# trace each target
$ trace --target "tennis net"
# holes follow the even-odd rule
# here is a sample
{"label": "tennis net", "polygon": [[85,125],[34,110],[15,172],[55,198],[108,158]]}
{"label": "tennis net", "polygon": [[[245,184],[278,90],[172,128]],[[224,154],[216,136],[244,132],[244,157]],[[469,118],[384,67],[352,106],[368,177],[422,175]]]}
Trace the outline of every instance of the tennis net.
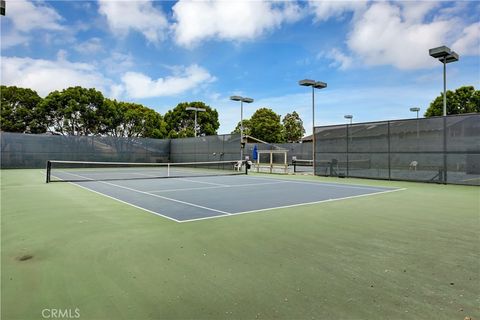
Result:
{"label": "tennis net", "polygon": [[173,178],[190,177],[233,175],[239,175],[248,173],[247,167],[245,162],[240,160],[230,161],[196,162],[172,163],[140,163],[106,162],[68,161],[64,161],[48,160],[46,168],[46,183],[59,181],[70,182],[93,181],[124,180],[143,179]]}

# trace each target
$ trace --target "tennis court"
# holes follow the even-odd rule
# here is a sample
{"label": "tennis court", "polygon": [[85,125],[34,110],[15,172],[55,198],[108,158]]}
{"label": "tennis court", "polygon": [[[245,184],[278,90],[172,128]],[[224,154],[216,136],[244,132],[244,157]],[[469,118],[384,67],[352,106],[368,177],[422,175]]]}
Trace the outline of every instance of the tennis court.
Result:
{"label": "tennis court", "polygon": [[191,163],[189,167],[184,164],[159,164],[139,165],[92,162],[54,162],[50,179],[54,181],[65,181],[155,214],[178,222],[182,222],[221,217],[317,203],[372,195],[402,190],[397,188],[373,187],[361,185],[349,185],[337,183],[329,183],[298,181],[273,177],[264,177],[247,175],[243,167],[236,170],[234,161]]}

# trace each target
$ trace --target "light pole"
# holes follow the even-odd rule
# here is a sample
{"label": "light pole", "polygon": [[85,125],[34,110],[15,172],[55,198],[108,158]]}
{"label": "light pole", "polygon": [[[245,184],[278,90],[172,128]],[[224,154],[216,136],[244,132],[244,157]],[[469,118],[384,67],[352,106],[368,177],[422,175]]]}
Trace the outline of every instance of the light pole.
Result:
{"label": "light pole", "polygon": [[314,167],[315,169],[315,100],[314,89],[322,89],[327,87],[327,83],[322,82],[309,79],[299,80],[299,85],[304,86],[311,86],[312,88],[312,158]]}
{"label": "light pole", "polygon": [[345,115],[344,117],[345,119],[349,119],[350,121],[350,126],[352,124],[353,116],[354,115]]}
{"label": "light pole", "polygon": [[[417,128],[417,140],[419,137],[419,120],[418,122],[420,108],[418,107],[414,107],[410,108],[411,113],[412,112],[416,112],[416,116],[417,120],[416,122]],[[417,141],[418,143],[418,140]]]}
{"label": "light pole", "polygon": [[416,112],[416,116],[417,120],[419,118],[419,114],[420,108],[418,107],[414,107],[410,108],[411,113],[412,112]]}
{"label": "light pole", "polygon": [[444,153],[443,162],[443,177],[442,182],[446,184],[447,180],[447,157],[446,152],[447,144],[446,121],[447,112],[446,99],[446,64],[448,63],[455,62],[459,60],[458,54],[453,51],[451,51],[449,47],[444,46],[429,49],[429,55],[443,63],[443,155]]}
{"label": "light pole", "polygon": [[197,137],[197,132],[198,128],[197,123],[197,112],[204,112],[207,110],[203,108],[189,107],[187,107],[186,110],[189,111],[195,111],[194,129],[194,136]]}
{"label": "light pole", "polygon": [[429,49],[429,55],[443,63],[443,116],[447,116],[446,99],[446,64],[448,63],[455,62],[459,60],[458,54],[453,51],[449,48],[445,46]]}
{"label": "light pole", "polygon": [[243,138],[243,102],[247,103],[251,103],[254,102],[254,99],[246,97],[236,96],[232,96],[229,98],[233,101],[240,101],[241,105],[241,113],[240,130],[241,136],[240,135],[241,151],[240,153],[241,157],[240,159],[243,160],[243,151],[244,147]]}

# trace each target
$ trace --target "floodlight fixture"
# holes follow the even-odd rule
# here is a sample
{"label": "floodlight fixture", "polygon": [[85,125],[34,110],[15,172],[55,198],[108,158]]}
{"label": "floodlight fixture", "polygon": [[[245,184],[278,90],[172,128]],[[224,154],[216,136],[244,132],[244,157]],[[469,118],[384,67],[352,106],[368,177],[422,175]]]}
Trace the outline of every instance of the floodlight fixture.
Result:
{"label": "floodlight fixture", "polygon": [[239,101],[247,103],[251,103],[254,102],[254,99],[246,97],[236,96],[232,96],[231,95],[230,100],[237,101]]}
{"label": "floodlight fixture", "polygon": [[449,63],[458,61],[459,59],[459,55],[457,53],[453,52],[452,53],[444,58],[445,62],[445,63]]}
{"label": "floodlight fixture", "polygon": [[353,116],[354,115],[344,115],[345,120],[346,119],[349,119],[350,120],[350,124],[352,124]]}
{"label": "floodlight fixture", "polygon": [[5,16],[6,12],[6,4],[5,0],[0,0],[0,15]]}
{"label": "floodlight fixture", "polygon": [[429,49],[429,55],[433,57],[434,58],[443,58],[451,54],[451,49],[445,46],[441,46],[435,48]]}
{"label": "floodlight fixture", "polygon": [[299,85],[304,86],[314,86],[316,82],[315,80],[308,79],[304,79],[299,81]]}
{"label": "floodlight fixture", "polygon": [[455,62],[459,60],[459,55],[446,46],[442,46],[430,49],[429,50],[429,55],[443,63],[443,85],[444,83],[443,92],[443,116],[447,116],[446,97],[446,64],[448,63]]}
{"label": "floodlight fixture", "polygon": [[327,87],[327,83],[310,79],[303,79],[297,83],[301,86],[311,86],[312,88],[312,158],[314,164],[315,162],[315,102],[314,89],[322,89]]}
{"label": "floodlight fixture", "polygon": [[418,120],[420,108],[418,107],[414,107],[410,108],[411,113],[412,112],[416,112],[417,118]]}
{"label": "floodlight fixture", "polygon": [[197,112],[203,112],[208,111],[204,108],[191,107],[187,107],[186,110],[189,111],[195,111],[194,130],[194,136],[197,137],[197,132],[199,128],[198,129],[197,120]]}
{"label": "floodlight fixture", "polygon": [[317,89],[322,89],[327,87],[327,84],[323,82],[319,81],[317,82],[312,86]]}
{"label": "floodlight fixture", "polygon": [[311,86],[314,88],[318,89],[322,89],[327,87],[327,85],[325,82],[317,81],[309,79],[299,80],[299,85],[304,86]]}

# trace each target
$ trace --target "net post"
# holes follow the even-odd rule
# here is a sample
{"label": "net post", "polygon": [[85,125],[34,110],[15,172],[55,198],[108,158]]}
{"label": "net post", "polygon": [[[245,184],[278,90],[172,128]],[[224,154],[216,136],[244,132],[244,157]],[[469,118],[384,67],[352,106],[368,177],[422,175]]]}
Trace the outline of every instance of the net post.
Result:
{"label": "net post", "polygon": [[46,165],[46,183],[49,183],[50,182],[51,170],[51,161],[49,160],[47,160]]}
{"label": "net post", "polygon": [[167,163],[167,177],[170,177],[170,163]]}

